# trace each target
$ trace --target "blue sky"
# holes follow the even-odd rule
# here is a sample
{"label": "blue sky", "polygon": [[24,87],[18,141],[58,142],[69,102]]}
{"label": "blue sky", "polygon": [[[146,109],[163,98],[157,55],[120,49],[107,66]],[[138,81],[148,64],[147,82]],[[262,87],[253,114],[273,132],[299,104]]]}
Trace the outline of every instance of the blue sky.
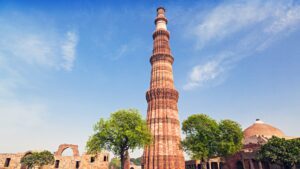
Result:
{"label": "blue sky", "polygon": [[[105,1],[13,1],[0,1],[0,117],[1,152],[20,152],[32,149],[48,149],[54,152],[60,143],[78,144],[83,152],[87,137],[92,134],[92,126],[100,117],[107,118],[110,113],[122,108],[138,108],[145,118],[147,105],[145,98],[145,93],[149,86],[151,68],[149,61],[151,54],[156,8],[161,5],[167,9],[168,27],[171,33],[171,48],[175,58],[174,67],[175,85],[180,93],[179,106],[179,115],[182,120],[195,113],[205,113],[218,120],[228,118],[238,121],[244,128],[250,125],[258,118],[281,129],[289,136],[300,136],[299,114],[300,110],[300,2],[287,0],[270,1],[266,0],[240,1],[145,1]],[[141,151],[136,151],[133,156],[138,156]]]}

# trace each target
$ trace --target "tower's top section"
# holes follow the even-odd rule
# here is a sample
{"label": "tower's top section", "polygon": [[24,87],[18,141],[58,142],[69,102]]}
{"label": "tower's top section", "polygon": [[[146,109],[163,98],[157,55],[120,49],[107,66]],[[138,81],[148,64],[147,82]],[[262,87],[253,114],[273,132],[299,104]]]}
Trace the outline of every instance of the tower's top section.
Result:
{"label": "tower's top section", "polygon": [[163,13],[164,14],[166,10],[165,9],[165,8],[161,6],[157,8],[157,13]]}
{"label": "tower's top section", "polygon": [[165,11],[166,11],[164,7],[158,7],[157,10],[157,15],[155,21],[156,26],[156,30],[161,29],[167,30],[167,18],[165,16]]}

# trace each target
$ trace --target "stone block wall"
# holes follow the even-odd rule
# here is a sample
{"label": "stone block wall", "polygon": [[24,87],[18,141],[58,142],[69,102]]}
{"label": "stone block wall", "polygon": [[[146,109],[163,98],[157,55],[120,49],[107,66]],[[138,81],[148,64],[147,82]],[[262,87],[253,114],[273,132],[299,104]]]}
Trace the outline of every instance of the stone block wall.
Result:
{"label": "stone block wall", "polygon": [[[18,153],[14,154],[10,153],[2,153],[4,154],[0,154],[0,169],[21,169],[21,162],[20,164],[21,158],[26,154],[24,153]],[[5,167],[5,164],[8,159],[10,159],[9,162],[8,167]]]}
{"label": "stone block wall", "polygon": [[[100,153],[96,155],[83,154],[80,156],[77,145],[66,144],[62,144],[61,146],[60,144],[58,151],[54,153],[55,163],[52,165],[45,166],[41,169],[108,169],[109,167],[109,153],[107,152]],[[22,157],[32,153],[29,150],[28,152],[22,153],[18,153],[14,154],[6,153],[0,154],[0,169],[27,169],[27,167],[21,165],[21,161]],[[73,156],[64,156],[62,155],[63,151],[68,148],[71,148],[73,151]],[[5,163],[9,160],[9,163],[7,167]]]}

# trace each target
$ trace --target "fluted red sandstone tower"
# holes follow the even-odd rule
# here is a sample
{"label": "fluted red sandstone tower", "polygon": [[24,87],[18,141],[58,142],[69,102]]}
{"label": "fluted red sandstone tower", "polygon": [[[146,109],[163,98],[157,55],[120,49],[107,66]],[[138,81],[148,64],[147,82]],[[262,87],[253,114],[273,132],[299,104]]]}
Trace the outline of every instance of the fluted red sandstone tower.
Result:
{"label": "fluted red sandstone tower", "polygon": [[151,130],[153,137],[153,144],[145,148],[143,158],[143,169],[185,169],[185,164],[183,153],[179,146],[181,138],[180,135],[180,123],[178,117],[178,111],[177,104],[179,95],[174,86],[172,66],[174,60],[171,54],[169,43],[170,34],[166,27],[167,23],[167,20],[165,16],[165,9],[160,6],[157,10],[157,16],[155,20],[156,29],[153,35],[154,42],[153,53],[150,60],[152,66],[150,88],[145,95],[148,103],[147,118],[147,122],[148,126]]}

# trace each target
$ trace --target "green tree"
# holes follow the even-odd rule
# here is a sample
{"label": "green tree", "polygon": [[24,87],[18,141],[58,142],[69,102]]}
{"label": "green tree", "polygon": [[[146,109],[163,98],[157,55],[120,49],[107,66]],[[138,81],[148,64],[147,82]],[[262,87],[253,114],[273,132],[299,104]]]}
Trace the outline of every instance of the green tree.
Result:
{"label": "green tree", "polygon": [[200,159],[203,163],[203,168],[205,168],[205,162],[210,158],[218,156],[225,157],[235,153],[240,150],[242,146],[242,142],[243,134],[241,127],[238,123],[230,120],[223,120],[219,123],[215,121],[215,120],[204,114],[197,114],[189,116],[187,120],[183,121],[182,128],[183,132],[186,136],[184,140],[181,142],[184,149],[191,157],[193,159]]}
{"label": "green tree", "polygon": [[300,162],[300,141],[299,139],[295,139],[287,140],[283,138],[279,138],[274,136],[270,139],[269,139],[267,143],[262,146],[258,153],[258,159],[261,160],[280,165],[283,165],[285,169],[292,169],[296,164]]}
{"label": "green tree", "polygon": [[115,157],[113,158],[112,158],[109,165],[109,169],[111,169],[113,167],[115,169],[121,169],[121,165],[120,158]]}
{"label": "green tree", "polygon": [[131,158],[130,161],[136,165],[139,166],[141,165],[141,161],[142,157],[137,157],[139,158]]}
{"label": "green tree", "polygon": [[243,133],[240,124],[231,120],[221,120],[219,124],[219,128],[220,132],[218,137],[220,138],[218,144],[218,155],[225,157],[226,157],[235,153],[241,150],[242,146]]}
{"label": "green tree", "polygon": [[111,114],[110,118],[107,121],[101,118],[97,124],[94,127],[95,134],[90,137],[86,145],[88,153],[94,154],[101,151],[103,149],[111,151],[121,159],[121,169],[123,169],[126,157],[126,153],[129,149],[133,150],[137,148],[142,148],[146,145],[149,145],[151,142],[151,134],[148,128],[145,120],[143,120],[138,110],[134,109],[129,109],[127,110],[120,110],[116,112]]}
{"label": "green tree", "polygon": [[38,167],[41,168],[41,167],[46,165],[50,165],[54,164],[54,156],[51,152],[44,150],[46,151],[38,152],[34,152],[31,154],[24,156],[21,160],[21,164],[25,165],[26,166],[30,169],[34,167]]}

